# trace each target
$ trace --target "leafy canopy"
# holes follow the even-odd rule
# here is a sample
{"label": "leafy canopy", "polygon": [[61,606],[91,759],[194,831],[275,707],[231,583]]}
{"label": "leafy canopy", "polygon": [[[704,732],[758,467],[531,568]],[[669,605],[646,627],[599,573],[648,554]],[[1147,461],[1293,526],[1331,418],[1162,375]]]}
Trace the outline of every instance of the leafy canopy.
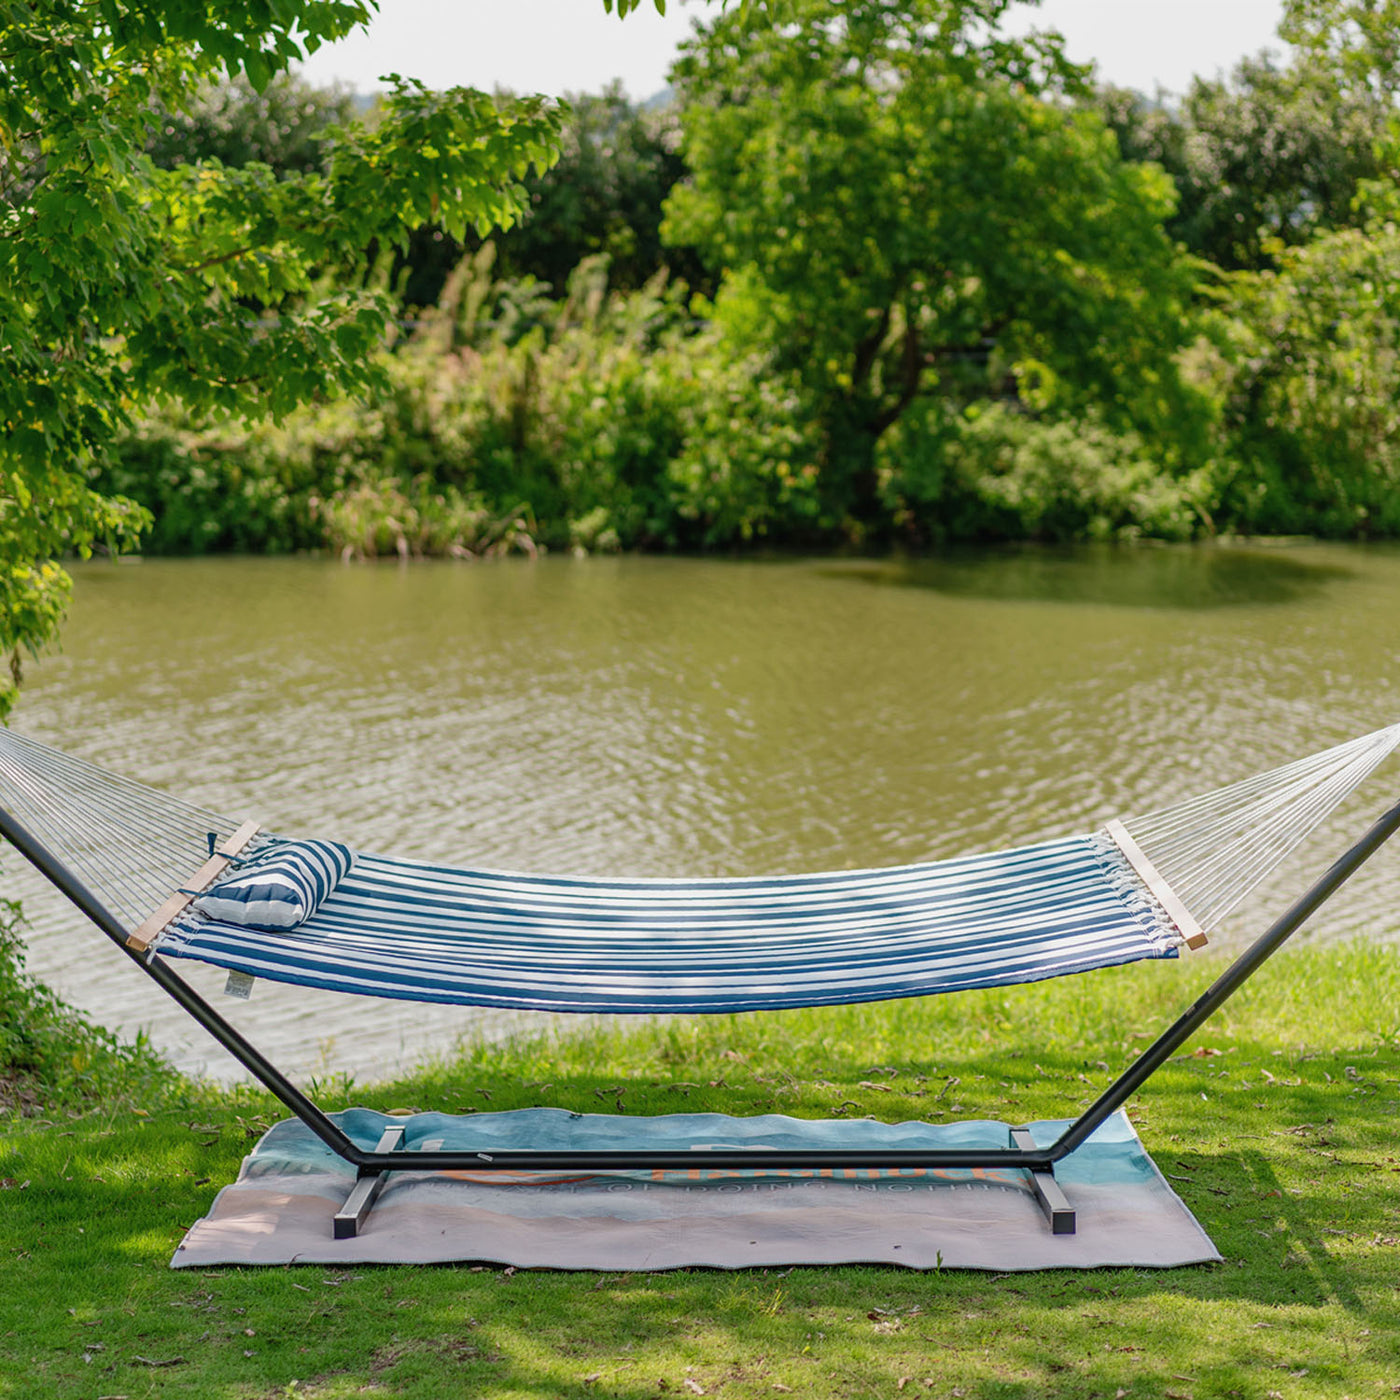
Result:
{"label": "leafy canopy", "polygon": [[[64,609],[68,581],[53,557],[130,540],[144,521],[139,508],[91,492],[86,481],[136,404],[175,395],[197,408],[278,415],[311,398],[359,386],[375,375],[373,350],[384,341],[392,308],[373,292],[330,289],[323,274],[332,271],[350,288],[371,244],[402,246],[413,228],[434,220],[454,237],[511,224],[522,208],[524,177],[553,161],[562,113],[541,96],[504,102],[469,88],[434,92],[396,77],[374,128],[347,123],[327,129],[322,163],[279,173],[258,161],[231,167],[214,160],[159,168],[146,150],[151,113],[194,109],[212,80],[241,76],[260,93],[293,62],[368,20],[373,0],[0,0],[0,348],[8,372],[0,379],[0,645],[15,658],[53,638]],[[0,715],[13,703],[13,686],[0,686]]]}
{"label": "leafy canopy", "polygon": [[823,469],[830,512],[867,522],[878,512],[874,444],[921,393],[976,395],[1018,389],[1045,403],[1092,399],[1113,418],[1164,425],[1177,414],[1179,390],[1170,356],[1185,336],[1184,310],[1196,278],[1162,230],[1174,204],[1171,183],[1158,168],[1125,163],[1099,116],[1070,106],[1086,75],[1065,59],[1057,34],[1009,38],[1000,29],[1011,0],[791,0],[772,24],[728,11],[700,30],[676,68],[691,181],[670,196],[668,234],[694,243],[729,272],[718,303],[730,323],[770,342],[780,362],[799,372],[827,439]]}
{"label": "leafy canopy", "polygon": [[1230,271],[1272,266],[1274,245],[1301,246],[1322,231],[1359,222],[1354,203],[1361,183],[1379,174],[1375,144],[1384,131],[1386,115],[1371,99],[1340,91],[1305,62],[1281,68],[1267,54],[1242,60],[1228,79],[1194,79],[1182,101],[1169,108],[1126,89],[1105,88],[1093,98],[1117,136],[1126,159],[1156,161],[1175,179],[1179,203],[1167,229],[1193,252]]}
{"label": "leafy canopy", "polygon": [[1247,530],[1264,533],[1308,532],[1338,536],[1400,534],[1400,231],[1393,222],[1377,221],[1363,229],[1342,229],[1321,235],[1303,248],[1277,249],[1278,269],[1233,278],[1224,331],[1231,352],[1223,370],[1227,417],[1236,469],[1224,485],[1224,507]]}
{"label": "leafy canopy", "polygon": [[[662,204],[668,192],[687,173],[679,151],[679,118],[674,104],[639,104],[630,100],[616,82],[597,94],[565,94],[567,108],[559,138],[560,157],[549,170],[525,178],[529,206],[510,231],[492,233],[498,276],[533,280],[556,299],[566,296],[571,274],[586,259],[602,253],[608,258],[608,285],[615,290],[638,290],[663,269],[692,287],[712,290],[702,264],[690,249],[665,249],[661,238]],[[390,279],[407,307],[427,307],[436,302],[464,254],[478,251],[477,241],[470,237],[465,248],[434,227],[416,230],[408,250],[395,260]]]}
{"label": "leafy canopy", "polygon": [[1303,65],[1330,78],[1336,89],[1358,99],[1363,96],[1392,109],[1400,92],[1400,0],[1284,0],[1284,13],[1279,28],[1280,37],[1293,46]]}
{"label": "leafy canopy", "polygon": [[1329,230],[1363,226],[1371,215],[1375,181],[1394,179],[1394,134],[1400,83],[1400,0],[1285,0],[1278,34],[1293,46],[1287,64],[1280,65],[1269,51],[1241,60],[1229,78],[1195,78],[1180,101],[1150,100],[1129,90],[1106,87],[1094,95],[1128,159],[1159,162],[1176,180],[1180,204],[1167,229],[1195,252],[1230,271],[1281,267],[1284,248],[1302,246]]}
{"label": "leafy canopy", "polygon": [[171,111],[158,102],[152,105],[146,149],[157,166],[168,167],[214,159],[229,167],[261,162],[280,172],[322,169],[326,147],[321,137],[327,127],[342,125],[355,119],[354,95],[343,89],[319,89],[288,72],[274,76],[262,91],[256,90],[244,75],[210,84],[183,108]]}

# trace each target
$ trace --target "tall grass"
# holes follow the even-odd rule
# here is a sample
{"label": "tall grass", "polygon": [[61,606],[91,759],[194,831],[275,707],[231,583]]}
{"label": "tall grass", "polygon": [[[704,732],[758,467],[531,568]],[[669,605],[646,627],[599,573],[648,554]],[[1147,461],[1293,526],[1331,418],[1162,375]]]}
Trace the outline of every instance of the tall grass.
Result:
{"label": "tall grass", "polygon": [[736,349],[710,319],[710,304],[659,276],[636,292],[610,292],[602,256],[580,263],[561,298],[533,279],[496,280],[489,243],[450,277],[438,305],[419,318],[383,358],[383,388],[362,401],[308,406],[280,422],[195,422],[176,404],[151,413],[123,445],[117,464],[96,485],[148,505],[156,518],[145,547],[171,554],[324,548],[349,556],[486,553],[543,547],[580,550],[729,548],[758,542],[824,544],[848,538],[965,539],[1187,538],[1206,527],[1208,483],[1200,476],[1180,480],[1155,468],[1150,444],[1092,421],[1047,421],[1008,402],[963,404],[935,393],[915,403],[882,445],[882,519],[862,522],[827,517],[820,489],[823,445],[798,380],[758,351]]}

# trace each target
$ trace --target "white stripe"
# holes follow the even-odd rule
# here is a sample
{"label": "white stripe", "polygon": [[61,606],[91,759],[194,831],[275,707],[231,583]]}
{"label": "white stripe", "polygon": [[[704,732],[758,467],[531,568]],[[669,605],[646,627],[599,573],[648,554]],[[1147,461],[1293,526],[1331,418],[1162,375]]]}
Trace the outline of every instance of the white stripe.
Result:
{"label": "white stripe", "polygon": [[938,865],[785,880],[616,882],[543,880],[364,857],[316,915],[291,933],[260,933],[183,916],[160,948],[277,979],[325,984],[369,994],[560,1009],[655,1008],[725,1009],[877,997],[1037,979],[1062,971],[1170,954],[1175,945],[1163,913],[1133,893],[1126,861],[1084,837]]}

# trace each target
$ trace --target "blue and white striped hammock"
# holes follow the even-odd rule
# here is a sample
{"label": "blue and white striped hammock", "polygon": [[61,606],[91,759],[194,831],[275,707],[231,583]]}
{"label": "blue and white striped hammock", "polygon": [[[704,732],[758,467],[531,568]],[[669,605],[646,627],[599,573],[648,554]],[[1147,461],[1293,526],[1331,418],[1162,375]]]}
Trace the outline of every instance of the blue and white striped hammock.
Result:
{"label": "blue and white striped hammock", "polygon": [[[154,923],[146,915],[189,877],[207,833],[228,838],[237,824],[35,743],[0,730],[0,803],[39,833],[128,924],[152,927],[151,954],[196,960],[257,977],[352,993],[425,1001],[574,1012],[727,1012],[867,1001],[1026,982],[1146,959],[1174,957],[1235,904],[1400,743],[1399,724],[1169,809],[1082,835],[1003,852],[886,869],[765,878],[688,881],[572,879],[465,869],[363,854],[319,910],[297,928],[268,932],[213,920],[189,906]],[[251,857],[277,839],[259,834],[245,849]]]}
{"label": "blue and white striped hammock", "polygon": [[197,959],[248,974],[339,991],[417,1000],[556,1011],[723,1012],[855,1002],[1028,981],[1139,959],[1175,956],[1182,937],[1147,896],[1121,853],[1104,837],[1077,837],[1004,853],[889,869],[768,879],[681,881],[611,881],[553,878],[462,870],[364,854],[313,917],[295,929],[270,933],[210,920],[190,908],[154,944],[164,955]]}

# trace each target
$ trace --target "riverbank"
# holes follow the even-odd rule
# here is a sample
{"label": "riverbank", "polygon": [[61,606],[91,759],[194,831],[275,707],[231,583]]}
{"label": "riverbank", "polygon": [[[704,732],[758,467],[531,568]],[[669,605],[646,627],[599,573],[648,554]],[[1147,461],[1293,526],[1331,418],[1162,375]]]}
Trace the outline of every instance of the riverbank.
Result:
{"label": "riverbank", "polygon": [[[175,1076],[109,1075],[101,1090],[31,1081],[27,1108],[9,1116],[0,1153],[0,1229],[9,1286],[0,1300],[0,1395],[440,1395],[445,1392],[502,1397],[714,1395],[1041,1397],[1335,1397],[1385,1393],[1400,1370],[1400,1341],[1393,1328],[1400,1186],[1395,1129],[1400,1090],[1400,959],[1393,950],[1352,944],[1280,954],[1136,1100],[1131,1113],[1150,1151],[1226,1257],[1222,1265],[1165,1273],[1131,1270],[1039,1275],[912,1274],[881,1268],[600,1276],[467,1268],[169,1272],[174,1247],[280,1109],[247,1087],[222,1091]],[[1211,955],[1002,991],[851,1008],[653,1024],[476,1050],[387,1084],[323,1083],[328,1107],[508,1109],[541,1101],[575,1109],[654,1113],[710,1110],[932,1119],[1063,1116],[1098,1085],[1216,970]]]}

